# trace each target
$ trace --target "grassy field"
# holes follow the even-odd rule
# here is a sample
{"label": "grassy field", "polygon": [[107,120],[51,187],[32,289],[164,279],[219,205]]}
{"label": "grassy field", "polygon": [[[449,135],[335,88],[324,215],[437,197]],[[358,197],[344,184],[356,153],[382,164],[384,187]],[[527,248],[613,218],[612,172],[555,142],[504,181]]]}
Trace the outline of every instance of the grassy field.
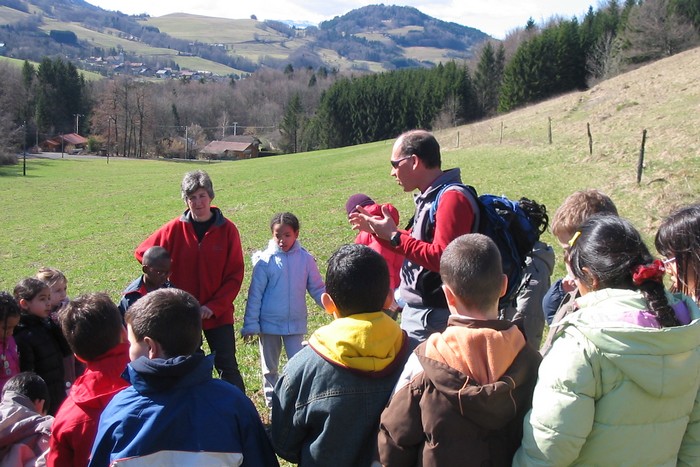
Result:
{"label": "grassy field", "polygon": [[[323,275],[328,257],[339,245],[353,241],[354,236],[345,219],[344,203],[349,195],[363,191],[376,200],[396,204],[404,223],[412,214],[412,200],[390,177],[389,158],[392,140],[340,149],[233,162],[211,163],[200,162],[184,163],[116,158],[103,159],[28,160],[27,177],[21,176],[21,167],[0,167],[0,197],[4,205],[0,243],[0,290],[11,290],[20,278],[33,274],[42,264],[60,268],[68,275],[70,296],[93,291],[107,291],[116,301],[122,289],[140,272],[131,252],[147,235],[185,209],[178,192],[183,173],[199,168],[209,171],[216,188],[215,202],[237,225],[241,233],[247,268],[243,287],[235,303],[237,320],[241,318],[250,277],[250,254],[264,247],[269,236],[268,221],[275,212],[286,210],[296,213],[302,222],[300,241],[317,259]],[[700,49],[696,49],[603,83],[583,93],[574,93],[474,125],[435,132],[443,148],[443,168],[461,167],[463,179],[483,192],[529,197],[548,205],[551,214],[567,195],[578,189],[596,187],[612,195],[622,215],[632,220],[650,238],[664,215],[678,205],[700,201],[700,78],[697,74]],[[239,343],[239,359],[250,395],[263,413],[257,346]],[[636,167],[642,130],[647,128],[646,163],[641,185],[636,183]],[[329,321],[325,313],[310,301],[310,331]],[[594,141],[593,155],[589,155],[585,123],[590,123]],[[552,145],[548,141],[548,121],[552,119]],[[563,272],[560,264],[555,275]]]}
{"label": "grassy field", "polygon": [[[12,66],[20,69],[23,67],[25,60],[16,59],[4,56],[0,56],[0,63],[6,63]],[[78,72],[88,81],[95,81],[100,80],[104,78],[103,76],[93,72],[81,70],[79,68]],[[39,66],[39,63],[30,61],[30,62],[35,68]]]}

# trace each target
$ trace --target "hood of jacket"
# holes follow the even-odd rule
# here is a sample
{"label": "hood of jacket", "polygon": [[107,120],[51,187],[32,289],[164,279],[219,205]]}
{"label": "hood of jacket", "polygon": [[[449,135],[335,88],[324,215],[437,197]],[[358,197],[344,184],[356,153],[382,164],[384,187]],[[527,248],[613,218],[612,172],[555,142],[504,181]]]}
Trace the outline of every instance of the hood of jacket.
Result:
{"label": "hood of jacket", "polygon": [[394,370],[394,365],[403,363],[402,355],[407,351],[408,339],[397,323],[382,311],[374,312],[357,314],[337,319],[331,323],[318,329],[309,339],[309,345],[323,358],[333,364],[365,373],[375,373],[378,377]]}
{"label": "hood of jacket", "polygon": [[129,343],[121,343],[96,359],[87,363],[87,368],[84,374],[77,378],[72,387],[70,395],[76,405],[87,411],[91,409],[103,409],[110,401],[114,395],[129,384],[121,376],[129,362]]}
{"label": "hood of jacket", "polygon": [[511,422],[518,409],[511,393],[515,388],[532,382],[540,357],[527,346],[522,332],[510,322],[505,320],[475,320],[454,315],[449,318],[447,330],[431,335],[426,342],[418,347],[415,352],[423,368],[424,374],[462,416],[481,426],[490,429],[499,429]]}
{"label": "hood of jacket", "polygon": [[700,340],[700,311],[692,300],[681,294],[667,294],[670,303],[679,316],[686,312],[692,321],[688,324],[674,327],[660,328],[648,309],[646,301],[638,291],[615,289],[605,289],[589,293],[576,299],[579,311],[570,315],[561,322],[565,332],[579,332],[594,344],[606,358],[639,387],[654,397],[674,397],[687,391],[685,383],[696,376],[688,374],[687,360],[691,358]]}
{"label": "hood of jacket", "polygon": [[36,412],[33,402],[26,396],[20,393],[13,391],[5,391],[2,396],[2,402],[0,405],[0,449],[4,449],[27,438],[36,434],[40,434],[49,435],[54,418],[51,416],[44,416]]}
{"label": "hood of jacket", "polygon": [[129,364],[122,375],[133,386],[135,390],[141,394],[155,393],[177,388],[192,386],[212,378],[213,362],[213,354],[207,356],[198,353],[188,356],[182,356],[166,359],[159,358],[150,360],[146,357],[141,357]]}
{"label": "hood of jacket", "polygon": [[[210,206],[210,210],[213,214],[214,218],[213,226],[218,226],[223,225],[226,219],[222,212],[218,207],[214,206]],[[188,209],[183,212],[180,218],[180,221],[189,223],[193,222],[191,211]]]}
{"label": "hood of jacket", "polygon": [[291,254],[295,253],[301,250],[301,245],[298,238],[292,246],[287,252],[283,252],[274,238],[268,241],[268,245],[265,250],[261,250],[254,252],[251,258],[253,267],[256,263],[262,259],[269,260],[273,255],[282,253]]}
{"label": "hood of jacket", "polygon": [[383,206],[388,206],[389,213],[394,222],[398,224],[400,219],[399,213],[397,209],[389,204],[375,204],[377,203],[362,207],[367,211],[370,216],[377,217],[383,217],[383,213],[382,210]]}

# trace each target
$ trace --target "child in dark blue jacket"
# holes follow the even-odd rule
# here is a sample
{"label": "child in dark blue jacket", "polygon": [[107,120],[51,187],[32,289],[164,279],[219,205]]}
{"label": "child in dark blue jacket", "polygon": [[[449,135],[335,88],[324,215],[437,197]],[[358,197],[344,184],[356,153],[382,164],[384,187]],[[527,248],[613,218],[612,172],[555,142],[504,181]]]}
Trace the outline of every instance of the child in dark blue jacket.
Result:
{"label": "child in dark blue jacket", "polygon": [[236,387],[227,382],[212,378],[213,358],[197,352],[201,338],[200,305],[194,297],[186,292],[172,288],[153,291],[136,302],[126,313],[131,362],[127,368],[126,374],[132,386],[117,394],[107,406],[102,414],[92,452],[90,466],[107,466],[127,458],[140,457],[151,465],[214,465],[277,466],[278,463],[257,412],[251,401]]}

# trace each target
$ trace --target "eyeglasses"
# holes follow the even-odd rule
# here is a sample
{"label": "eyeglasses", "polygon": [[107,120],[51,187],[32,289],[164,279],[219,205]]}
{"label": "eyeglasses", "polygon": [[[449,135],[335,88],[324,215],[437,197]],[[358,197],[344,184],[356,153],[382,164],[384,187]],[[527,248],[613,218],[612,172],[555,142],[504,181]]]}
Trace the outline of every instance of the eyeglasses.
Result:
{"label": "eyeglasses", "polygon": [[390,160],[391,166],[395,169],[397,169],[402,161],[413,157],[413,154],[400,158],[395,160]]}

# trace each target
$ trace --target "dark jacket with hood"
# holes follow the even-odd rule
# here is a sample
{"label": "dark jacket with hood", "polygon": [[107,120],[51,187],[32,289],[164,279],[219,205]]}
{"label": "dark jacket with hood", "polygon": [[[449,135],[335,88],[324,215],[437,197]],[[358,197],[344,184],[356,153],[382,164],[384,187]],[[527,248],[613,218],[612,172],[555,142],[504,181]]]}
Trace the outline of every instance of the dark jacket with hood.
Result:
{"label": "dark jacket with hood", "polygon": [[49,390],[48,414],[55,415],[60,405],[66,397],[66,387],[64,379],[64,368],[63,357],[71,354],[63,349],[64,338],[59,327],[50,318],[44,318],[22,312],[20,322],[14,331],[14,337],[18,348],[20,360],[20,371],[33,371],[44,379]]}
{"label": "dark jacket with hood", "polygon": [[382,414],[378,443],[380,459],[384,466],[451,466],[509,466],[522,438],[522,420],[529,409],[541,356],[527,344],[521,331],[510,322],[501,320],[475,320],[453,315],[445,332],[431,335],[429,339],[418,347],[407,363],[390,403]]}
{"label": "dark jacket with hood", "polygon": [[277,461],[258,414],[252,403],[239,389],[228,382],[212,378],[213,356],[193,355],[165,359],[149,359],[143,356],[129,364],[123,375],[132,385],[116,395],[103,411],[92,450],[90,466],[108,466],[114,464],[198,466],[203,465],[278,466]]}

